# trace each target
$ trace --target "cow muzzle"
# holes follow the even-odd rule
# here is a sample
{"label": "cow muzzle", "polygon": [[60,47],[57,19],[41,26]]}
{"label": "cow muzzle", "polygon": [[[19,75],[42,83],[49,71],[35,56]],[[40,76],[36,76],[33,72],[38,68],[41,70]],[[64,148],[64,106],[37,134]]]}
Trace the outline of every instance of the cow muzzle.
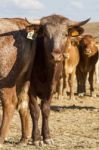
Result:
{"label": "cow muzzle", "polygon": [[87,48],[84,53],[87,55],[91,55],[92,53],[91,49],[89,49]]}
{"label": "cow muzzle", "polygon": [[62,61],[63,60],[63,56],[61,52],[52,52],[51,55],[53,61],[58,62]]}

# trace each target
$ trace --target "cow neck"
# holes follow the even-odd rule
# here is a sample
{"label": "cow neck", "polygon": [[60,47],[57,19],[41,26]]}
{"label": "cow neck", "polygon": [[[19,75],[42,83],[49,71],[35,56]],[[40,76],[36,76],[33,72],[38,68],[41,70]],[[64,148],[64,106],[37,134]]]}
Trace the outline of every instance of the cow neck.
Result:
{"label": "cow neck", "polygon": [[55,63],[53,72],[52,79],[51,84],[52,82],[51,86],[51,90],[52,94],[56,91],[56,87],[61,75],[62,71],[62,66],[63,68],[62,62],[59,62]]}
{"label": "cow neck", "polygon": [[45,59],[46,57],[46,65],[47,71],[48,77],[47,75],[48,79],[48,82],[49,86],[51,89],[52,94],[54,91],[55,93],[57,83],[60,77],[60,75],[62,71],[62,62],[61,61],[59,62],[52,63],[54,62],[50,61],[49,60],[49,59],[46,55]]}
{"label": "cow neck", "polygon": [[46,53],[44,46],[44,38],[42,37],[37,39],[36,53],[33,67],[34,73],[35,75],[35,71],[37,76],[37,77],[40,83],[45,85],[46,87],[46,83],[48,85],[49,83],[49,85],[54,82],[55,79],[56,81],[59,75],[57,74],[59,74],[58,69],[59,67],[59,71],[61,67],[59,66],[63,66],[60,64],[62,64],[61,62],[55,63],[54,64],[51,60],[50,62],[48,56]]}
{"label": "cow neck", "polygon": [[32,71],[31,82],[34,87],[34,90],[38,96],[42,99],[46,99],[50,98],[50,96],[56,89],[56,85],[59,79],[61,71],[59,70],[62,70],[62,62],[54,63],[50,62],[48,56],[45,51],[44,44],[44,39],[42,38],[38,38],[36,42],[37,42],[36,47],[36,51],[33,67]]}

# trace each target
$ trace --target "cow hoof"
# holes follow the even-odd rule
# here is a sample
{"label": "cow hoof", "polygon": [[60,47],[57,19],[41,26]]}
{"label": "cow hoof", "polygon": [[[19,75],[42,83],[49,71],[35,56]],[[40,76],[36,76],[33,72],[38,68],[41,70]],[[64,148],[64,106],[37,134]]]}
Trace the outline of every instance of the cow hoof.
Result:
{"label": "cow hoof", "polygon": [[28,144],[32,145],[33,144],[33,140],[31,138],[28,142]]}
{"label": "cow hoof", "polygon": [[7,136],[4,141],[7,142],[8,140]]}
{"label": "cow hoof", "polygon": [[40,147],[43,147],[44,146],[44,142],[42,141],[39,142]]}
{"label": "cow hoof", "polygon": [[85,95],[85,93],[79,93],[78,96],[80,97],[84,97]]}
{"label": "cow hoof", "polygon": [[44,145],[43,141],[36,141],[32,143],[34,144],[33,145],[37,147],[43,147]]}
{"label": "cow hoof", "polygon": [[27,146],[29,139],[25,138],[23,139],[22,139],[17,143],[21,146],[25,146],[23,147]]}
{"label": "cow hoof", "polygon": [[54,143],[53,139],[46,139],[45,141],[44,139],[44,143],[49,145],[53,145]]}
{"label": "cow hoof", "polygon": [[91,97],[96,98],[96,96],[97,98],[96,93],[91,93]]}
{"label": "cow hoof", "polygon": [[36,141],[32,143],[34,144],[33,145],[37,147],[41,146],[40,145],[40,141]]}

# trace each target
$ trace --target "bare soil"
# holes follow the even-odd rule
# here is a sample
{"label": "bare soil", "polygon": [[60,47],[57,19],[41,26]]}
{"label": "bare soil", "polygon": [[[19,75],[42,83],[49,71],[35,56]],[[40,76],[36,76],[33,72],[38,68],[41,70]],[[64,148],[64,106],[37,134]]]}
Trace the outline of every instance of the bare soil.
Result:
{"label": "bare soil", "polygon": [[[35,150],[39,149],[46,150],[99,150],[99,85],[95,85],[97,96],[96,98],[93,98],[88,95],[79,99],[76,95],[76,100],[68,100],[70,99],[64,97],[64,100],[60,100],[60,101],[54,98],[53,99],[51,106],[51,112],[49,121],[51,134],[54,141],[54,145],[45,145],[41,147],[38,148],[30,144],[31,145],[24,146],[16,144],[19,140],[21,136],[21,128],[19,115],[17,111],[15,113],[10,127],[10,131],[9,135],[8,140],[1,149],[2,150],[18,150],[16,149],[25,150]],[[41,126],[41,116],[40,119],[39,125]],[[2,110],[0,107],[0,114],[2,114]],[[88,89],[88,93],[89,95],[89,91]]]}

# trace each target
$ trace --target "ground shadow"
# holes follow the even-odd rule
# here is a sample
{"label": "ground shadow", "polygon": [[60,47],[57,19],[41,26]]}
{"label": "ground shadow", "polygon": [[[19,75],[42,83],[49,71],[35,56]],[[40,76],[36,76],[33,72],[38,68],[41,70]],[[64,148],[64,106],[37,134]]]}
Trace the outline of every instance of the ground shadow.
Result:
{"label": "ground shadow", "polygon": [[83,110],[84,109],[92,111],[93,110],[98,109],[96,107],[86,106],[79,106],[75,105],[71,105],[69,106],[51,106],[51,110],[54,111],[69,110],[67,109],[74,110],[74,109]]}

